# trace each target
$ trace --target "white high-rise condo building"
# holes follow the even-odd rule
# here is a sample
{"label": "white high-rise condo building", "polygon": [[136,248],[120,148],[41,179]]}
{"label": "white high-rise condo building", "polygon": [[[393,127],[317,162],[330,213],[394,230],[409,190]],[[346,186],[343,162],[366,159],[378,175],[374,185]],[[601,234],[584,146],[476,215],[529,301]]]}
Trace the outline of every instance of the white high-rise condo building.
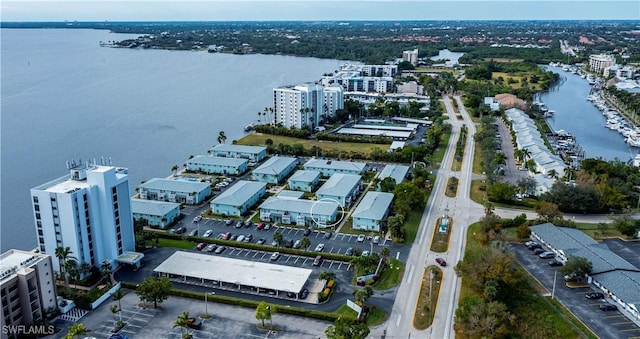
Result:
{"label": "white high-rise condo building", "polygon": [[417,66],[418,62],[418,49],[413,49],[415,50],[411,50],[403,51],[403,55],[402,57],[403,61],[407,61],[411,63],[413,66]]}
{"label": "white high-rise condo building", "polygon": [[275,123],[290,128],[316,127],[324,114],[331,116],[335,114],[335,110],[343,108],[344,100],[342,90],[339,86],[322,87],[324,86],[314,83],[308,83],[297,86],[274,88],[274,95]]}
{"label": "white high-rise condo building", "polygon": [[614,55],[600,54],[595,55],[589,55],[589,70],[596,73],[601,74],[603,73],[605,69],[615,64],[616,63]]}
{"label": "white high-rise condo building", "polygon": [[131,209],[128,170],[124,168],[102,165],[77,163],[73,161],[67,164],[70,174],[31,189],[31,193],[34,217],[40,252],[51,256],[54,264],[54,269],[58,271],[59,263],[55,253],[57,247],[69,247],[78,264],[87,263],[98,268],[105,260],[115,268],[118,257],[131,259],[131,252],[135,250],[135,244],[132,213]]}

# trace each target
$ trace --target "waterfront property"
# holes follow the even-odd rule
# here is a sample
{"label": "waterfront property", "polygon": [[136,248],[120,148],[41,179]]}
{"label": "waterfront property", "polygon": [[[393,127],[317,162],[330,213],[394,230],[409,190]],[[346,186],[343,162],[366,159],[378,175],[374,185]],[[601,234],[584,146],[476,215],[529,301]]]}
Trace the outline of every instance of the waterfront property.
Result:
{"label": "waterfront property", "polygon": [[389,213],[391,204],[394,197],[393,193],[375,192],[367,192],[355,210],[352,215],[352,228],[355,229],[379,232],[384,225],[387,217]]}
{"label": "waterfront property", "polygon": [[4,332],[5,326],[9,328],[20,325],[28,326],[45,321],[47,308],[53,310],[57,308],[57,299],[53,263],[49,255],[12,249],[0,255],[0,280],[1,302],[3,308],[1,312],[3,328],[3,338],[17,338]]}
{"label": "waterfront property", "polygon": [[247,169],[248,160],[243,158],[233,158],[217,156],[212,156],[198,155],[191,159],[187,160],[187,170],[198,173],[230,175],[239,175],[245,172]]}
{"label": "waterfront property", "polygon": [[135,243],[131,205],[128,170],[125,168],[92,164],[78,164],[72,162],[67,165],[70,174],[31,189],[31,198],[39,251],[52,256],[54,269],[61,267],[58,258],[54,256],[56,247],[68,247],[80,266],[85,263],[98,268],[104,260],[116,268],[117,258],[126,252],[135,250]]}
{"label": "waterfront property", "polygon": [[261,292],[274,291],[276,297],[282,292],[291,292],[297,294],[301,292],[312,273],[311,269],[302,268],[223,257],[183,251],[177,251],[153,270],[156,276],[165,276],[176,282],[234,290],[240,292],[255,294],[257,290]]}
{"label": "waterfront property", "polygon": [[266,184],[262,182],[256,182],[240,180],[217,197],[211,201],[211,209],[213,214],[240,216],[244,214],[266,194]]}
{"label": "waterfront property", "polygon": [[[389,177],[394,179],[396,185],[402,182],[406,177],[409,170],[409,166],[393,164],[387,164],[380,173],[378,179],[381,181],[386,178]],[[377,190],[380,190],[380,185],[378,182]]]}
{"label": "waterfront property", "polygon": [[276,222],[282,224],[294,224],[301,226],[324,227],[336,222],[338,213],[338,203],[331,201],[316,201],[287,197],[278,195],[267,198],[260,206],[260,220],[268,222]]}
{"label": "waterfront property", "polygon": [[616,64],[615,58],[613,55],[601,54],[594,54],[589,56],[589,70],[595,73],[602,74],[605,70],[607,68]]}
{"label": "waterfront property", "polygon": [[211,195],[211,186],[207,183],[198,182],[179,179],[174,180],[170,179],[154,178],[138,186],[138,190],[139,198],[142,199],[171,202],[190,204],[201,204],[207,197]]}
{"label": "waterfront property", "polygon": [[308,160],[304,165],[305,170],[312,170],[317,171],[321,173],[322,177],[330,177],[332,174],[337,173],[350,174],[359,175],[364,173],[366,165],[366,163],[358,162],[345,161],[311,158],[313,159]]}
{"label": "waterfront property", "polygon": [[297,159],[290,157],[273,156],[252,172],[252,180],[274,184],[278,184],[294,170],[297,164]]}
{"label": "waterfront property", "polygon": [[585,258],[592,263],[592,270],[587,278],[587,282],[594,284],[635,318],[640,319],[640,269],[608,249],[607,245],[599,243],[579,230],[556,226],[550,223],[531,226],[531,238],[542,243],[555,253],[558,260],[564,263],[572,256]]}
{"label": "waterfront property", "polygon": [[131,207],[134,220],[145,220],[148,225],[163,228],[173,223],[180,214],[180,204],[176,203],[160,201],[131,198]]}
{"label": "waterfront property", "polygon": [[331,176],[318,190],[316,193],[318,200],[329,199],[339,202],[342,206],[349,207],[356,199],[362,188],[362,178],[358,175],[336,173]]}
{"label": "waterfront property", "polygon": [[320,172],[311,170],[297,170],[288,180],[288,187],[293,190],[297,190],[309,192],[312,192],[318,183],[320,179]]}
{"label": "waterfront property", "polygon": [[301,85],[276,88],[274,90],[274,120],[276,124],[281,124],[286,127],[302,128],[308,126],[315,128],[320,121],[326,116],[333,116],[337,110],[344,107],[344,99],[342,87],[336,85],[328,84],[325,86],[315,83],[306,83]]}
{"label": "waterfront property", "polygon": [[253,162],[258,162],[265,158],[267,154],[266,147],[258,146],[232,145],[234,144],[219,144],[210,149],[209,152],[212,156],[248,159]]}

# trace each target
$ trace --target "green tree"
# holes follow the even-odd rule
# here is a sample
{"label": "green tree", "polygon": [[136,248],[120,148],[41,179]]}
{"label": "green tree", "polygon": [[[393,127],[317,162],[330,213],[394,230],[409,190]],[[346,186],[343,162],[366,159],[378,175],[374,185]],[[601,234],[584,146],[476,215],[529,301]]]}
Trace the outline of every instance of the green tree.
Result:
{"label": "green tree", "polygon": [[319,275],[318,279],[323,280],[328,280],[326,281],[333,280],[334,280],[336,276],[335,273],[326,271],[322,271]]}
{"label": "green tree", "polygon": [[114,324],[116,323],[118,319],[116,318],[116,314],[119,313],[120,309],[119,311],[118,305],[114,304],[112,306],[111,304],[110,310],[114,319]]}
{"label": "green tree", "polygon": [[380,251],[380,254],[381,256],[386,258],[390,253],[390,250],[388,246],[384,246]]}
{"label": "green tree", "polygon": [[171,167],[171,171],[175,173],[173,174],[177,174],[177,171],[179,167],[177,166],[179,165],[174,165]]}
{"label": "green tree", "polygon": [[374,293],[373,287],[369,286],[365,286],[365,287],[357,289],[355,289],[352,293],[355,299],[356,303],[357,303],[361,306],[365,304],[366,300],[371,297]]}
{"label": "green tree", "polygon": [[370,331],[366,324],[362,323],[356,323],[355,319],[347,317],[339,317],[336,321],[325,330],[325,334],[328,339],[365,339],[369,335]]}
{"label": "green tree", "polygon": [[100,268],[100,272],[102,279],[103,283],[108,283],[110,286],[111,282],[109,278],[110,276],[112,268],[111,264],[106,260],[105,260],[101,263]]}
{"label": "green tree", "polygon": [[121,301],[125,295],[125,294],[122,289],[119,289],[111,295],[112,299],[113,300],[118,302],[118,305],[119,319],[122,320],[121,310],[122,311]]}
{"label": "green tree", "polygon": [[396,185],[395,179],[391,177],[387,177],[383,179],[382,179],[379,184],[380,188],[380,191],[385,192],[393,192]]}
{"label": "green tree", "polygon": [[67,261],[76,258],[71,255],[73,253],[69,247],[64,247],[60,246],[55,249],[55,256],[59,261],[59,265],[60,269],[59,270],[65,282],[65,289],[68,295],[70,293],[69,280],[66,270]]}
{"label": "green tree", "polygon": [[301,248],[307,249],[311,246],[311,242],[309,238],[305,236],[300,240],[301,242],[300,244]]}
{"label": "green tree", "polygon": [[396,204],[405,204],[412,209],[417,209],[423,207],[424,201],[424,195],[420,189],[411,183],[407,182],[403,182],[396,185],[393,192],[396,200]]}
{"label": "green tree", "polygon": [[478,338],[487,337],[491,338],[504,337],[508,331],[507,325],[514,322],[515,318],[509,313],[507,307],[503,303],[496,301],[487,302],[477,295],[462,297],[458,308],[455,313],[455,318],[456,324],[462,328],[465,334],[471,338]]}
{"label": "green tree", "polygon": [[181,335],[184,339],[185,335],[185,332],[184,332],[188,325],[189,319],[189,312],[187,311],[182,312],[173,323],[173,328],[178,327],[180,327],[181,331]]}
{"label": "green tree", "polygon": [[582,282],[583,279],[586,278],[586,275],[590,274],[593,268],[592,262],[583,257],[575,256],[571,256],[564,265],[560,268],[560,272],[571,277],[575,277],[578,282]]}
{"label": "green tree", "polygon": [[515,199],[516,187],[508,182],[498,182],[488,186],[487,193],[488,197],[491,201],[507,203],[511,202]]}
{"label": "green tree", "polygon": [[227,138],[224,131],[220,131],[218,137],[217,136],[217,141],[221,144],[225,143],[225,142]]}
{"label": "green tree", "polygon": [[157,308],[157,304],[161,303],[169,297],[172,288],[172,284],[167,277],[163,277],[159,279],[152,277],[147,277],[137,288],[135,293],[142,301],[147,302],[153,302],[155,308]]}
{"label": "green tree", "polygon": [[559,209],[557,205],[551,202],[541,201],[536,208],[536,212],[538,213],[539,219],[545,222],[552,222],[562,218],[562,213]]}
{"label": "green tree", "polygon": [[80,337],[86,335],[86,334],[91,331],[87,328],[85,326],[83,323],[74,323],[69,327],[69,331],[67,335],[66,336],[67,339],[72,339],[75,335],[76,339],[80,339]]}
{"label": "green tree", "polygon": [[282,247],[282,246],[284,243],[284,237],[282,233],[280,232],[275,232],[273,235],[273,239],[277,244],[278,247]]}
{"label": "green tree", "polygon": [[267,320],[271,320],[272,317],[271,317],[274,312],[275,314],[275,309],[273,305],[267,304],[266,302],[262,301],[261,301],[256,308],[255,314],[255,318],[261,321],[263,327],[265,326],[264,321]]}

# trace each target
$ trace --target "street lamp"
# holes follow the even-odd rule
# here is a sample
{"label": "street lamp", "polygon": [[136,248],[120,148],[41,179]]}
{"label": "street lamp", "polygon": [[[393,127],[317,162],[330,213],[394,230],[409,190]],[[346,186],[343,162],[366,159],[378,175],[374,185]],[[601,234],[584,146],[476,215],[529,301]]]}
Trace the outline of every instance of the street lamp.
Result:
{"label": "street lamp", "polygon": [[209,317],[208,310],[208,296],[209,294],[214,295],[217,293],[213,292],[205,292],[205,316],[208,317]]}
{"label": "street lamp", "polygon": [[268,305],[266,307],[269,313],[270,329],[271,330],[273,329],[272,322],[271,311],[271,307],[272,306]]}

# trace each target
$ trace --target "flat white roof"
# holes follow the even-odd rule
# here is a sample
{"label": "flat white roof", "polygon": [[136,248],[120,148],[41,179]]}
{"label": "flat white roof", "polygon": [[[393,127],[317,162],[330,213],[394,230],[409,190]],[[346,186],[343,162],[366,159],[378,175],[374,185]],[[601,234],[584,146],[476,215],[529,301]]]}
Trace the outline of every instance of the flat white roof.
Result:
{"label": "flat white roof", "polygon": [[357,171],[358,173],[362,173],[366,167],[366,163],[359,162],[343,161],[336,160],[318,159],[312,158],[304,164],[304,168],[306,169],[310,168],[315,169],[329,169],[342,170]]}
{"label": "flat white roof", "polygon": [[398,117],[393,117],[392,120],[400,121],[405,122],[412,123],[430,125],[434,123],[425,118],[426,119],[417,119]]}
{"label": "flat white roof", "polygon": [[313,270],[281,265],[257,262],[190,252],[178,251],[153,270],[156,272],[224,282],[275,290],[295,292],[300,292],[311,275]]}
{"label": "flat white roof", "polygon": [[160,201],[150,200],[131,198],[131,207],[132,213],[136,213],[141,214],[159,216],[164,216],[171,211],[175,209],[179,209],[180,204],[176,203]]}
{"label": "flat white roof", "polygon": [[219,144],[210,149],[213,152],[229,152],[248,153],[257,154],[261,152],[266,151],[267,148],[262,146],[249,146],[245,145],[223,144]]}
{"label": "flat white roof", "polygon": [[342,128],[336,133],[340,134],[359,135],[380,136],[384,136],[402,138],[409,138],[412,132],[396,131],[392,131],[376,129],[366,129],[346,128]]}
{"label": "flat white roof", "polygon": [[210,187],[210,184],[206,183],[183,180],[176,179],[178,180],[157,178],[153,178],[142,184],[137,187],[148,189],[153,189],[158,190],[179,192],[182,193],[201,192],[205,190]]}
{"label": "flat white roof", "polygon": [[191,159],[187,160],[187,164],[205,164],[210,165],[225,166],[238,167],[244,163],[248,163],[248,160],[243,158],[236,158],[224,157],[212,156],[198,155]]}
{"label": "flat white roof", "polygon": [[403,126],[381,125],[376,125],[358,124],[354,124],[351,128],[358,129],[371,129],[378,130],[399,131],[410,132],[416,129],[407,126]]}

